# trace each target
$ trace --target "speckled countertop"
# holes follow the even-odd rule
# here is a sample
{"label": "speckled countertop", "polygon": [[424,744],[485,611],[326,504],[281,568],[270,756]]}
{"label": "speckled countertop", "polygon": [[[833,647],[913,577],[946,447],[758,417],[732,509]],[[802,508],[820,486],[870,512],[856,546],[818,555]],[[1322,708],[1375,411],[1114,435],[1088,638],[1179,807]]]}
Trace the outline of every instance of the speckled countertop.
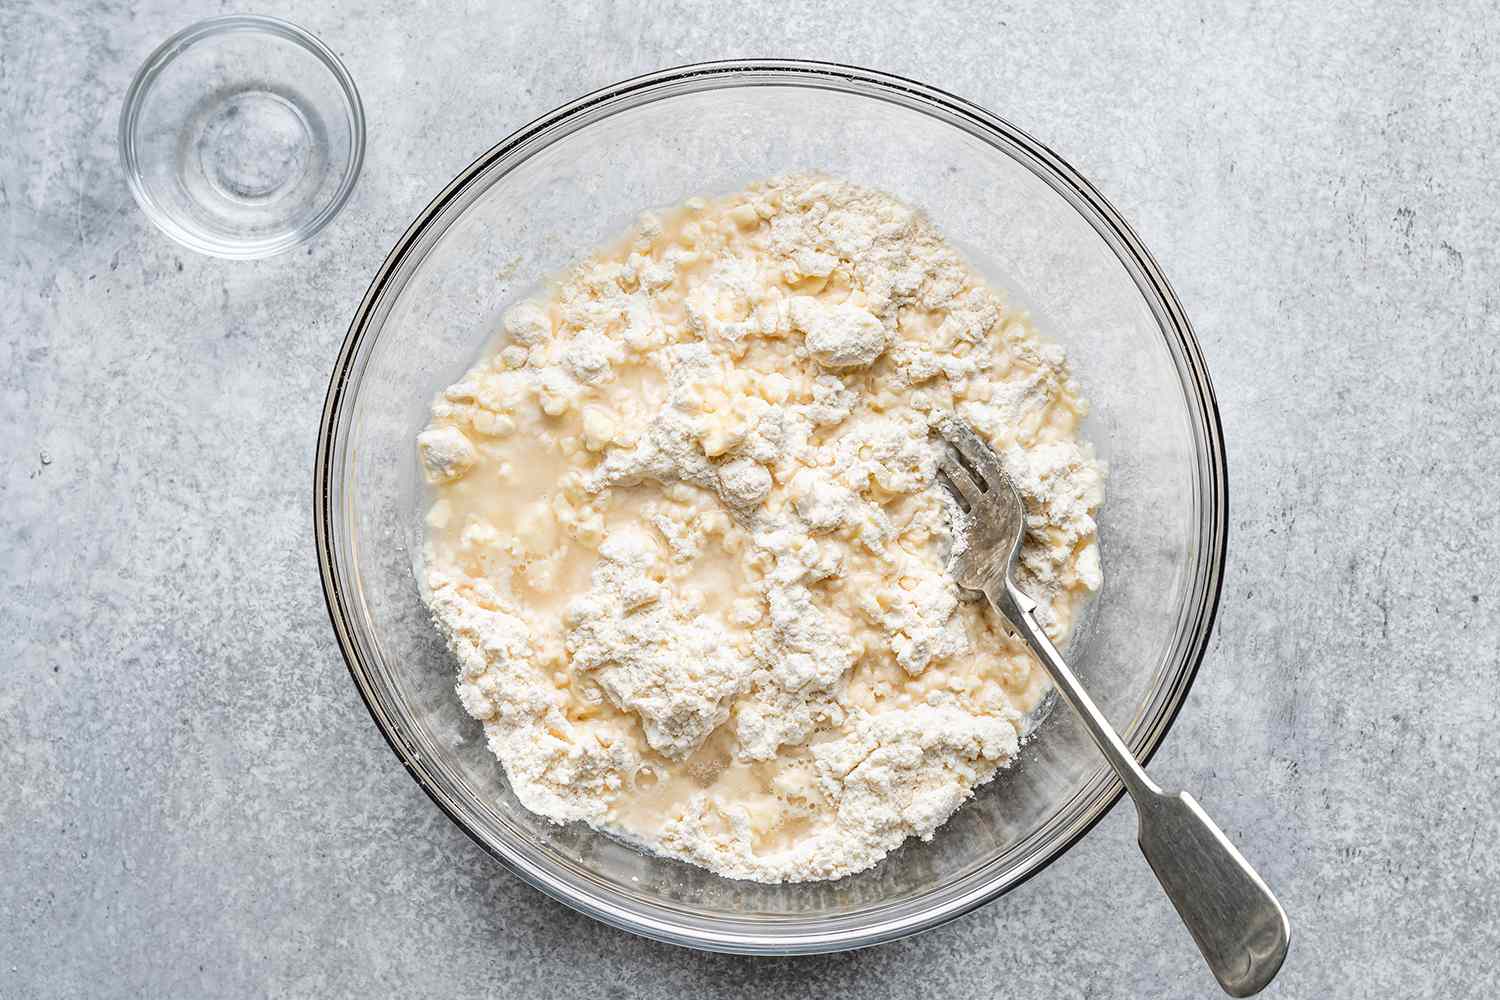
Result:
{"label": "speckled countertop", "polygon": [[1042,876],[973,915],[914,939],[850,955],[763,961],[691,953],[604,928],[544,898],[494,865],[433,807],[389,752],[350,684],[327,624],[313,559],[309,502],[315,430],[332,358],[359,297],[396,235],[448,178],[517,125],[583,92],[640,72],[706,58],[779,54],[854,62],[930,81],[1001,112],[1070,158],[1126,212],[1171,277],[1196,324],[1219,392],[1231,457],[1231,556],[1216,640],[1154,771],[1195,791],[1276,887],[1295,923],[1292,957],[1270,996],[1492,996],[1500,987],[1499,578],[1496,543],[1500,313],[1496,299],[1500,14],[1486,3],[1404,10],[1386,3],[1151,4],[1131,14],[1046,3],[919,5],[866,2],[606,4],[271,3],[260,9],[305,23],[343,56],[360,85],[370,122],[369,158],[349,207],[311,246],[261,263],[227,263],[184,252],[151,228],[128,195],[114,153],[120,99],[137,64],[167,34],[220,5],[0,1],[0,443],[0,997],[228,996],[843,997],[1212,997],[1213,984],[1133,845],[1134,815],[1125,804]]}

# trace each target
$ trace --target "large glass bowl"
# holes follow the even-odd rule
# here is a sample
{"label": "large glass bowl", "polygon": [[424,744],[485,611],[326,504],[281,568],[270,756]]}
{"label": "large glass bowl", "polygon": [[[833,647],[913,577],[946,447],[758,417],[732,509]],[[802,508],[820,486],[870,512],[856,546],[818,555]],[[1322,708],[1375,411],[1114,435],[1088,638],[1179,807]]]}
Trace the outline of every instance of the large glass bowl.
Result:
{"label": "large glass bowl", "polygon": [[750,953],[803,953],[865,946],[929,928],[999,896],[1064,852],[1117,800],[1122,789],[1070,712],[1053,712],[1016,762],[961,809],[930,843],[911,841],[871,871],[833,882],[771,886],[732,880],[648,854],[577,824],[558,826],[522,808],[453,691],[455,668],[421,604],[416,576],[423,499],[413,445],[435,393],[458,377],[492,339],[503,307],[541,279],[623,231],[639,212],[795,169],[818,169],[891,192],[922,208],[1000,286],[1034,313],[1044,335],[1066,347],[1093,410],[1085,430],[1111,468],[1100,530],[1106,582],[1070,655],[1091,692],[1141,759],[1155,750],[1181,704],[1209,637],[1220,585],[1226,528],[1225,462],[1219,419],[1204,362],[1183,311],[1153,260],[1116,211],[1068,164],[1008,122],[939,90],[872,71],[807,62],[753,61],[690,66],[635,79],[585,97],[527,126],[491,149],[449,184],[400,238],[361,302],[334,368],[320,432],[314,495],[318,555],[332,623],[356,684],[392,747],[422,787],[472,838],[532,885],[597,919],[650,937],[699,948]]}

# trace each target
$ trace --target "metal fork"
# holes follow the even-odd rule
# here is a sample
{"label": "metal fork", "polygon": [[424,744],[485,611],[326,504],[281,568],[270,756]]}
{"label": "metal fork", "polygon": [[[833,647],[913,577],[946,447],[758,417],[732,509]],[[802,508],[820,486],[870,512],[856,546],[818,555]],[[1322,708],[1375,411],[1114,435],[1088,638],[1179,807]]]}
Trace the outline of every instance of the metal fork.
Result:
{"label": "metal fork", "polygon": [[959,586],[982,593],[1028,644],[1067,702],[1072,706],[1135,802],[1138,816],[1138,844],[1222,988],[1233,997],[1251,996],[1265,987],[1279,971],[1288,947],[1290,930],[1287,917],[1268,887],[1188,793],[1163,791],[1147,775],[1036,622],[1034,602],[1016,586],[1013,572],[1024,534],[1024,506],[1001,461],[967,424],[952,418],[939,427],[947,446],[938,461],[939,477],[969,514],[968,546],[953,559],[952,571]]}

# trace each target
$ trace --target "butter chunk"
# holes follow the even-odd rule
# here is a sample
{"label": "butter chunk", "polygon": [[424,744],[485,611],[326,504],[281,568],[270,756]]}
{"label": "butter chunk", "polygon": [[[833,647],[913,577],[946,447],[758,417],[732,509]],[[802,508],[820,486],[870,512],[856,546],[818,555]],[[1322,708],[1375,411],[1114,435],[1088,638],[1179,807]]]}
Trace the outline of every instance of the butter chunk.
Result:
{"label": "butter chunk", "polygon": [[885,351],[887,343],[886,330],[879,318],[859,306],[845,302],[830,306],[819,300],[804,296],[792,300],[791,317],[793,325],[804,333],[807,351],[822,367],[833,369],[857,368],[871,364]]}
{"label": "butter chunk", "polygon": [[418,437],[418,446],[428,481],[436,483],[453,482],[463,477],[477,462],[478,454],[474,446],[460,430],[450,425],[422,432]]}

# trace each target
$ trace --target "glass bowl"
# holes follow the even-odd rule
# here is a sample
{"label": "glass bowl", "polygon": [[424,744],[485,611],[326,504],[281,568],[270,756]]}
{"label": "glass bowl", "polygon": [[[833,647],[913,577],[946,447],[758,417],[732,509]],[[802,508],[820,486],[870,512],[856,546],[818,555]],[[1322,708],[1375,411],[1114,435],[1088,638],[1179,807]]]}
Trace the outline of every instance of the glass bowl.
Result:
{"label": "glass bowl", "polygon": [[285,251],[316,234],[339,212],[351,193],[363,161],[365,129],[362,106],[352,78],[336,55],[313,35],[288,21],[257,15],[231,15],[204,20],[171,36],[148,57],[126,93],[119,129],[120,156],[130,190],[147,217],[168,236],[197,252],[233,259],[254,259]]}
{"label": "glass bowl", "polygon": [[521,808],[454,691],[455,669],[421,602],[416,576],[424,495],[413,445],[435,393],[456,379],[493,338],[503,306],[576,257],[622,232],[643,208],[665,206],[794,169],[815,168],[888,191],[920,207],[996,283],[1033,312],[1044,335],[1066,347],[1093,410],[1084,430],[1111,467],[1100,530],[1106,582],[1070,655],[1089,689],[1141,759],[1152,755],[1180,707],[1208,640],[1219,592],[1226,537],[1226,480],[1220,423],[1204,363],[1183,311],[1151,257],[1115,210],[1062,159],[1002,119],[942,91],[873,71],[809,62],[745,61],[689,66],[627,81],[570,104],[512,134],[453,180],[399,239],[360,304],[334,369],[320,429],[314,496],[317,549],[331,619],[354,680],[394,751],[433,800],[479,844],[540,890],[604,922],[661,940],[703,949],[774,955],[861,947],[923,930],[993,899],[1040,870],[1084,834],[1117,801],[1122,789],[1071,712],[1053,712],[1011,767],[977,793],[928,843],[910,841],[872,870],[834,882],[770,885],[730,880],[685,864],[652,856],[580,825],[558,826]]}

